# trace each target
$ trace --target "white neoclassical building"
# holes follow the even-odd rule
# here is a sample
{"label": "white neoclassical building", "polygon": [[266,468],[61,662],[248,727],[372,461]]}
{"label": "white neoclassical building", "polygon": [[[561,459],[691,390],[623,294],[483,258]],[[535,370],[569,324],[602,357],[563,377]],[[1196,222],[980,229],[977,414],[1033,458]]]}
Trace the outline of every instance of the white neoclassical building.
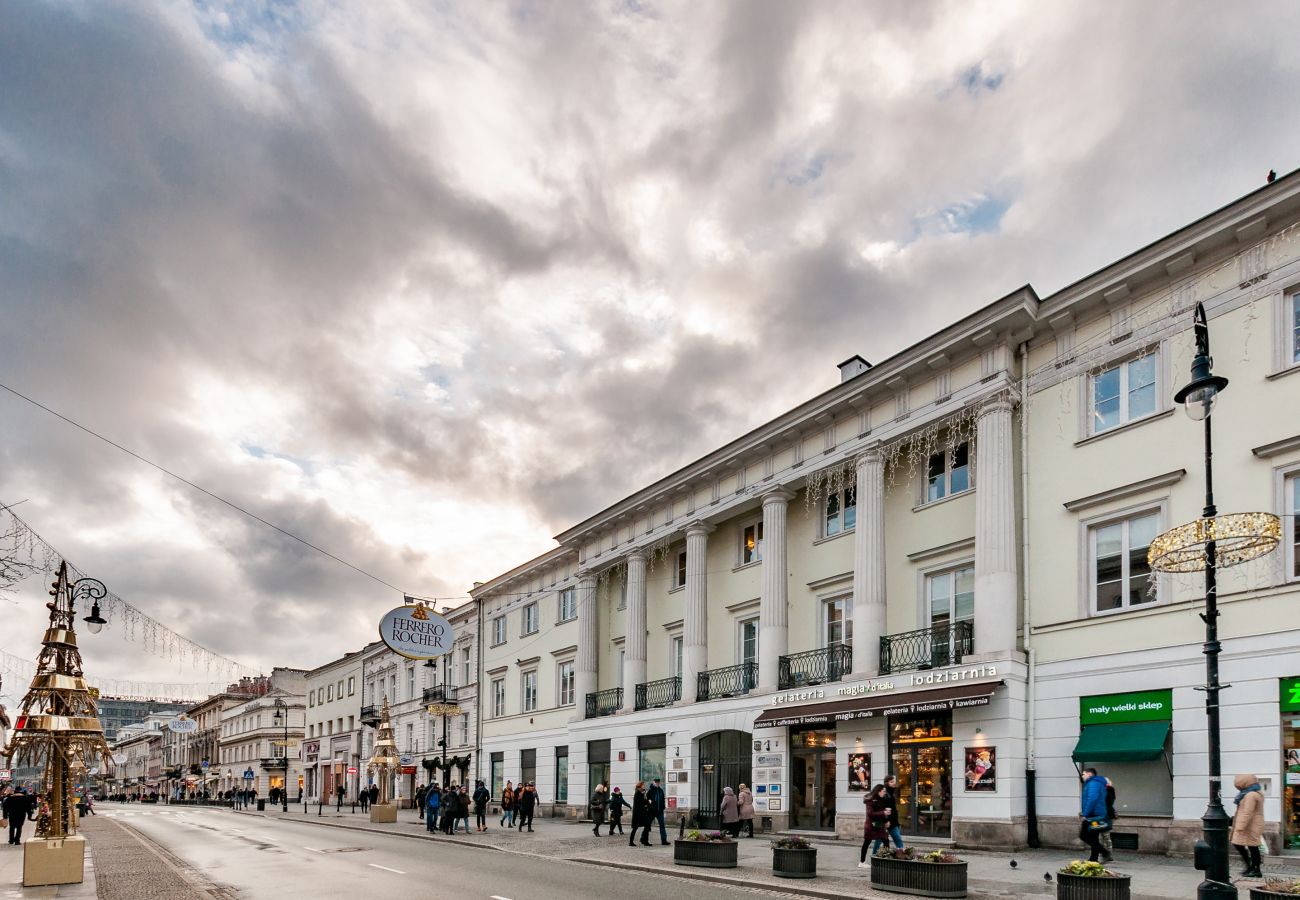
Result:
{"label": "white neoclassical building", "polygon": [[305,777],[305,793],[310,802],[337,802],[336,788],[343,786],[345,803],[356,799],[359,786],[365,783],[365,766],[361,755],[363,726],[361,720],[364,690],[362,667],[363,650],[358,650],[331,661],[308,672],[306,676],[306,732],[302,746],[302,755]]}
{"label": "white neoclassical building", "polygon": [[630,790],[636,779],[664,778],[670,812],[712,824],[722,787],[746,783],[771,828],[861,833],[865,787],[897,774],[904,831],[973,847],[1072,842],[1079,765],[1109,766],[1121,788],[1120,840],[1147,849],[1185,850],[1205,803],[1205,735],[1197,577],[1144,579],[1145,547],[1157,532],[1201,513],[1201,427],[1172,408],[1171,394],[1188,378],[1195,302],[1207,307],[1218,372],[1232,379],[1216,413],[1219,508],[1260,509],[1285,516],[1285,546],[1223,585],[1225,772],[1249,770],[1265,778],[1269,831],[1296,841],[1300,760],[1287,772],[1286,751],[1300,747],[1300,695],[1287,699],[1300,673],[1295,518],[1300,455],[1300,177],[1293,173],[1045,298],[1023,287],[874,366],[857,357],[840,364],[840,384],[557,535],[557,548],[474,588],[481,630],[481,754],[495,797],[505,781],[536,781],[544,810],[581,816],[598,780]]}

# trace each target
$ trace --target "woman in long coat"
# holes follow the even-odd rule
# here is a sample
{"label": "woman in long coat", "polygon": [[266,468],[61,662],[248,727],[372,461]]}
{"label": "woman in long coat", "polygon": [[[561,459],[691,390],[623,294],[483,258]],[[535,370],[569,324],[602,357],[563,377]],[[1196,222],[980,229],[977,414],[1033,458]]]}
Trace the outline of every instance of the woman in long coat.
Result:
{"label": "woman in long coat", "polygon": [[644,829],[640,843],[645,846],[649,846],[648,836],[651,824],[653,820],[650,803],[646,795],[645,785],[644,781],[637,781],[632,806],[631,829],[629,837],[629,846],[633,846],[635,841],[638,828]]}
{"label": "woman in long coat", "polygon": [[753,822],[755,815],[754,803],[752,794],[746,785],[742,783],[739,787],[738,797],[740,828],[747,829],[747,834],[751,839],[754,835],[753,828]]}
{"label": "woman in long coat", "polygon": [[599,783],[593,791],[590,804],[593,822],[593,834],[599,836],[601,827],[604,823],[607,801],[604,783]]}
{"label": "woman in long coat", "polygon": [[1264,817],[1262,789],[1255,774],[1242,774],[1233,781],[1239,793],[1235,797],[1236,808],[1231,835],[1231,841],[1247,865],[1242,877],[1261,877],[1261,844],[1263,836]]}
{"label": "woman in long coat", "polygon": [[861,849],[859,868],[867,868],[868,847],[873,854],[881,847],[889,842],[888,828],[892,807],[886,787],[882,784],[877,784],[865,801],[867,816],[864,828],[864,838]]}
{"label": "woman in long coat", "polygon": [[737,799],[732,788],[728,786],[723,788],[723,795],[720,807],[720,815],[723,831],[734,837],[739,835],[739,807]]}

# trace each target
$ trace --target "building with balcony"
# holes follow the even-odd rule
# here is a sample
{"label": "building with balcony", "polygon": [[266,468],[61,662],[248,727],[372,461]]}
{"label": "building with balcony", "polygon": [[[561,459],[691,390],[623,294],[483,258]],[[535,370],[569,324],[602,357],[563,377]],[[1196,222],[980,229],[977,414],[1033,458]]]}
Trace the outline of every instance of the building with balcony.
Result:
{"label": "building with balcony", "polygon": [[304,782],[301,746],[306,729],[306,670],[277,667],[273,669],[264,692],[222,709],[220,716],[221,739],[219,749],[223,788],[229,785],[235,789],[255,789],[260,798],[268,799],[273,789],[287,790],[290,802],[298,802],[303,796]]}
{"label": "building with balcony", "polygon": [[310,802],[335,803],[338,785],[344,786],[346,803],[356,798],[359,786],[364,783],[364,761],[361,755],[363,730],[361,712],[364,689],[361,664],[364,650],[359,650],[307,672],[307,731],[303,746],[306,795]]}
{"label": "building with balcony", "polygon": [[[903,830],[968,846],[1015,847],[1034,839],[1074,844],[1078,763],[1110,763],[1143,847],[1184,849],[1205,790],[1197,581],[1142,586],[1144,549],[1156,532],[1197,515],[1201,485],[1199,427],[1171,411],[1169,398],[1188,370],[1192,306],[1206,303],[1221,373],[1235,380],[1222,402],[1220,508],[1260,508],[1289,516],[1286,543],[1268,574],[1247,574],[1225,610],[1236,687],[1225,694],[1229,771],[1255,770],[1270,778],[1269,822],[1299,814],[1282,776],[1280,751],[1298,746],[1277,699],[1293,676],[1283,653],[1300,635],[1281,611],[1296,598],[1295,482],[1300,476],[1300,376],[1300,176],[1292,174],[1044,299],[1026,285],[874,366],[856,356],[840,364],[840,384],[562,532],[555,549],[473,588],[481,624],[482,748],[494,797],[505,780],[537,782],[544,810],[583,816],[593,785],[663,777],[669,809],[703,825],[715,824],[722,787],[752,786],[757,814],[774,828],[861,833],[866,790],[889,772],[898,776]],[[1145,746],[1133,731],[1088,731],[1095,724],[1130,725],[1086,710],[1130,706],[1105,696],[1139,689],[1172,692],[1162,745]],[[1156,760],[1167,759],[1169,790],[1153,797]]]}

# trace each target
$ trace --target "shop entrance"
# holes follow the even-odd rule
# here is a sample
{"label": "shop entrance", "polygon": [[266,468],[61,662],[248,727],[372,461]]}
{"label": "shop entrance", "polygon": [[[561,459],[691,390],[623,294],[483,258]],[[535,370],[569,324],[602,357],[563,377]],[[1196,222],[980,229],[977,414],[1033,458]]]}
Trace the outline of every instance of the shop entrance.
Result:
{"label": "shop entrance", "polygon": [[751,733],[739,731],[720,731],[702,737],[699,741],[699,798],[697,810],[698,826],[706,828],[717,828],[721,826],[720,807],[724,787],[730,787],[736,792],[740,783],[751,784],[752,766]]}
{"label": "shop entrance", "polygon": [[1283,849],[1288,855],[1300,853],[1300,678],[1288,678],[1281,681],[1282,739],[1283,762],[1282,809]]}
{"label": "shop entrance", "polygon": [[835,732],[831,730],[792,730],[790,735],[791,757],[790,790],[790,827],[795,828],[833,831],[835,823],[836,783]]}
{"label": "shop entrance", "polygon": [[588,762],[589,782],[587,790],[586,818],[590,819],[592,815],[589,801],[598,784],[606,784],[613,791],[609,783],[610,775],[611,740],[588,741]]}
{"label": "shop entrance", "polygon": [[927,717],[890,720],[890,753],[891,771],[898,779],[898,812],[901,829],[906,834],[948,837],[951,831],[952,793],[952,748],[951,713]]}

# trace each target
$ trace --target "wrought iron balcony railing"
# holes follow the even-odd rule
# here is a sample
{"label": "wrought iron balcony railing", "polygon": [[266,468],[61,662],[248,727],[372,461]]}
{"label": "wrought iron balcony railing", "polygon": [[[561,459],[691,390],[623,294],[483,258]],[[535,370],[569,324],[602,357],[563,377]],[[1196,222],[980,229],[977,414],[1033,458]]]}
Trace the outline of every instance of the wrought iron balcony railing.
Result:
{"label": "wrought iron balcony railing", "polygon": [[951,624],[939,625],[926,629],[880,637],[880,675],[909,671],[936,668],[960,663],[965,656],[973,652],[973,623],[969,621],[961,621]]}
{"label": "wrought iron balcony railing", "polygon": [[438,686],[427,688],[423,690],[423,700],[424,704],[441,703],[454,704],[458,702],[458,690],[457,686]]}
{"label": "wrought iron balcony railing", "polygon": [[779,658],[778,686],[781,690],[839,681],[852,670],[852,648],[844,644],[836,644],[826,648],[783,656]]}
{"label": "wrought iron balcony railing", "polygon": [[619,711],[622,707],[623,701],[623,688],[617,687],[587,694],[585,715],[586,719],[612,715]]}
{"label": "wrought iron balcony railing", "polygon": [[636,685],[635,702],[635,709],[639,710],[669,706],[681,699],[681,693],[682,681],[680,677],[671,677]]}
{"label": "wrought iron balcony railing", "polygon": [[758,667],[757,662],[747,662],[741,664],[700,672],[697,677],[697,699],[702,701],[746,694],[757,685]]}
{"label": "wrought iron balcony railing", "polygon": [[376,705],[368,705],[362,707],[360,711],[360,721],[365,725],[377,725],[381,718],[380,708]]}

